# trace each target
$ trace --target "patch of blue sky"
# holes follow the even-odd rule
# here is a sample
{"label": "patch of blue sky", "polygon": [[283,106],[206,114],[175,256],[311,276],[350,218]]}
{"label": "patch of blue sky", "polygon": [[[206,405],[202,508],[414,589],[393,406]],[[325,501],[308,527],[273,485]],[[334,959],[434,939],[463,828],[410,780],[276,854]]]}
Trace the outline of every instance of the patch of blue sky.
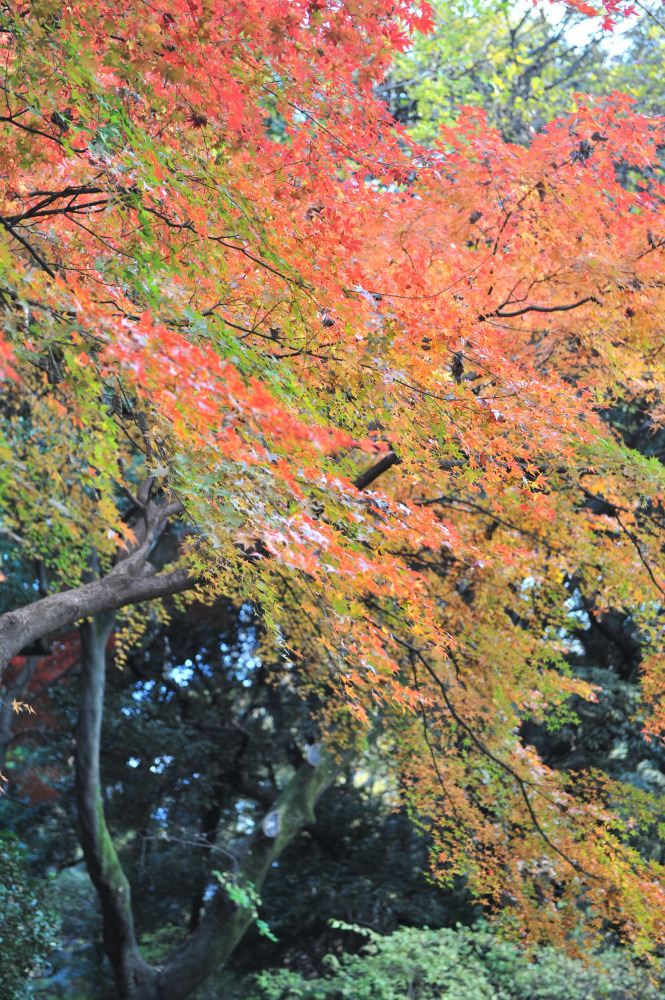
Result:
{"label": "patch of blue sky", "polygon": [[150,772],[160,774],[164,772],[165,768],[169,766],[173,762],[174,758],[172,755],[162,755],[155,758],[153,763],[150,768]]}

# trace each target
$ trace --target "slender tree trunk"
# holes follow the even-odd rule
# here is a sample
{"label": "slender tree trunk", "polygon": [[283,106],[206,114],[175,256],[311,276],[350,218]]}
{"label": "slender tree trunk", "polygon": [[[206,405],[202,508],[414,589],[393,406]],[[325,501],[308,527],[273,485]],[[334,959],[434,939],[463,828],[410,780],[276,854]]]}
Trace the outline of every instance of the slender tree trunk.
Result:
{"label": "slender tree trunk", "polygon": [[124,1000],[159,1000],[157,989],[157,972],[140,957],[135,936],[129,884],[122,868],[105,821],[100,776],[100,744],[104,697],[106,645],[114,625],[115,613],[109,612],[88,620],[81,625],[81,680],[79,700],[79,714],[76,737],[76,799],[80,828],[80,838],[88,871],[100,897],[104,932],[104,946],[115,974],[120,996]]}

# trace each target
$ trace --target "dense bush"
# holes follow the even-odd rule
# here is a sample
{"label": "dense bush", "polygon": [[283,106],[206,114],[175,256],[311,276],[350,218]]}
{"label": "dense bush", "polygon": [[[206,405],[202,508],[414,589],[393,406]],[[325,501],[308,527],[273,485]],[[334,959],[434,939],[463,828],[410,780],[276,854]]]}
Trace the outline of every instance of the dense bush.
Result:
{"label": "dense bush", "polygon": [[33,879],[28,876],[25,856],[18,840],[0,831],[0,997],[15,1000],[22,1000],[30,995],[30,983],[46,965],[46,956],[53,946],[53,937],[56,930],[56,918],[51,910],[48,885],[42,881]]}
{"label": "dense bush", "polygon": [[528,959],[515,945],[497,939],[486,926],[437,930],[405,928],[385,937],[355,927],[367,937],[367,943],[359,954],[326,957],[326,971],[315,979],[306,979],[298,973],[286,970],[260,974],[242,994],[246,1000],[403,1000],[569,1000],[661,1000],[665,994],[665,971],[661,966],[639,967],[625,951],[612,948],[585,962],[565,956],[554,949],[542,948]]}

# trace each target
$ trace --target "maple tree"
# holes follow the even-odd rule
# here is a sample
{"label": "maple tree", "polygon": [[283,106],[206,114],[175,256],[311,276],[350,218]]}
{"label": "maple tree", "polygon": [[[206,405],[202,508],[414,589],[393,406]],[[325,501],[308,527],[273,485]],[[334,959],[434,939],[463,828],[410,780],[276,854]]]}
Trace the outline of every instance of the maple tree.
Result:
{"label": "maple tree", "polygon": [[[619,607],[631,615],[642,636],[646,733],[655,740],[662,734],[663,464],[626,446],[605,417],[612,406],[637,402],[653,430],[663,427],[663,188],[656,173],[635,189],[618,182],[618,159],[647,174],[664,142],[662,121],[636,113],[626,95],[578,101],[574,116],[553,120],[526,149],[506,144],[477,109],[467,109],[425,149],[396,124],[373,91],[413,32],[430,30],[431,10],[411,3],[184,0],[61,3],[39,0],[0,7],[4,103],[0,116],[1,210],[3,530],[41,582],[0,617],[1,666],[79,621],[82,671],[77,739],[77,793],[82,846],[103,907],[106,946],[123,997],[185,997],[226,957],[253,917],[255,907],[222,884],[185,949],[158,970],[140,958],[128,887],[104,820],[98,764],[106,650],[119,608],[180,594],[253,600],[280,651],[286,675],[321,701],[319,721],[331,748],[303,765],[276,803],[245,859],[242,875],[257,886],[375,716],[389,720],[408,797],[434,836],[434,870],[444,881],[464,872],[473,891],[528,940],[565,940],[582,919],[592,934],[611,924],[644,951],[663,941],[663,869],[636,849],[630,832],[654,821],[658,805],[602,775],[553,771],[520,736],[523,721],[565,718],[570,698],[595,699],[594,687],[572,676],[565,659],[571,596],[581,593],[592,616]],[[608,1],[607,19],[627,12]]]}

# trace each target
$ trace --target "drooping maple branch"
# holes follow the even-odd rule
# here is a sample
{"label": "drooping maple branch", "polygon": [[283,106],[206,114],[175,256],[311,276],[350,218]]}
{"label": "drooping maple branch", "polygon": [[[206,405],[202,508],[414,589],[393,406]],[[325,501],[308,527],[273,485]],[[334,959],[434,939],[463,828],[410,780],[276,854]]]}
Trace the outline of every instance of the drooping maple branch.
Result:
{"label": "drooping maple branch", "polygon": [[[538,786],[519,775],[514,768],[493,753],[476,734],[472,727],[467,724],[456,710],[450,700],[446,686],[428,661],[419,649],[404,641],[396,640],[407,647],[422,664],[425,670],[439,688],[444,702],[451,716],[481,753],[513,778],[525,803],[530,818],[535,830],[548,847],[575,870],[596,881],[604,881],[601,877],[589,871],[559,848],[551,839],[542,826],[536,814],[527,790],[529,785],[542,795],[542,791]],[[451,657],[454,663],[454,654],[450,653]]]}
{"label": "drooping maple branch", "polygon": [[[70,186],[60,191],[46,192],[33,192],[25,197],[35,197],[43,195],[40,200],[23,212],[17,213],[4,219],[4,224],[13,226],[23,223],[28,219],[35,218],[44,218],[81,212],[89,209],[106,206],[108,202],[108,197],[91,202],[78,203],[74,200],[81,195],[107,194],[103,188],[84,184],[85,185]],[[68,204],[62,206],[52,207],[59,199],[69,199]]]}
{"label": "drooping maple branch", "polygon": [[591,295],[574,302],[563,305],[553,306],[547,306],[529,305],[517,310],[509,311],[503,311],[500,309],[486,315],[482,315],[478,317],[478,322],[484,322],[494,317],[501,318],[510,318],[522,315],[531,312],[545,313],[564,312],[571,311],[580,307],[588,302],[600,303],[596,296]]}
{"label": "drooping maple branch", "polygon": [[0,116],[0,122],[6,122],[17,128],[30,134],[37,135],[46,139],[54,143],[59,146],[63,145],[61,139],[42,130],[23,124],[15,119],[20,115],[26,113],[27,109],[23,111],[18,111],[11,115],[5,116]]}
{"label": "drooping maple branch", "polygon": [[40,267],[49,274],[50,277],[55,278],[55,272],[51,266],[46,262],[30,243],[19,234],[14,226],[7,220],[0,215],[0,222],[15,240],[24,247]]}
{"label": "drooping maple branch", "polygon": [[[460,821],[459,812],[454,801],[447,789],[439,765],[433,744],[430,736],[429,725],[425,708],[422,698],[421,698],[418,705],[418,710],[422,720],[423,734],[437,779],[439,786],[450,806],[453,815],[458,822]],[[409,650],[409,654],[415,691],[420,697],[420,689],[414,656],[413,650]]]}
{"label": "drooping maple branch", "polygon": [[661,584],[657,580],[651,567],[644,556],[642,549],[636,537],[624,524],[619,516],[618,511],[615,510],[614,516],[621,529],[629,539],[633,545],[641,562],[646,570],[653,584],[662,595],[665,596],[665,590]]}
{"label": "drooping maple branch", "polygon": [[429,506],[436,505],[447,506],[462,505],[490,518],[495,522],[532,539],[542,545],[549,551],[558,552],[563,551],[560,547],[553,544],[542,536],[521,527],[511,520],[496,514],[491,510],[476,503],[463,498],[456,498],[452,496],[418,499],[414,501],[418,506]]}

